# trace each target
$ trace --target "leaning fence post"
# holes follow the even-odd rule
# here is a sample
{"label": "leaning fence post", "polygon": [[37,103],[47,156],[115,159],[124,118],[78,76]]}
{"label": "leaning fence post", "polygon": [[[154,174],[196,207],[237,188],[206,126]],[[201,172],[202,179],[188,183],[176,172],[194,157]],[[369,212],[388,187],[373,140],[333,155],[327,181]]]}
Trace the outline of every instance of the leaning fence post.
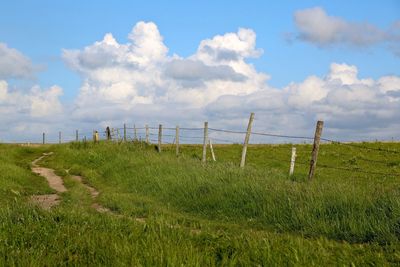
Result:
{"label": "leaning fence post", "polygon": [[76,131],[76,142],[80,141],[79,140],[79,134],[77,129]]}
{"label": "leaning fence post", "polygon": [[111,134],[109,126],[107,126],[106,129],[106,134],[107,140],[111,140]]}
{"label": "leaning fence post", "polygon": [[158,150],[159,154],[161,152],[162,136],[162,126],[160,123],[159,127],[158,140]]}
{"label": "leaning fence post", "polygon": [[290,164],[289,176],[292,176],[294,172],[295,163],[296,155],[296,147],[292,147],[291,161]]}
{"label": "leaning fence post", "polygon": [[255,113],[251,113],[249,120],[246,134],[243,146],[241,161],[240,166],[241,167],[243,168],[245,165],[246,155],[247,151],[247,147],[249,142],[251,131],[252,125],[254,118]]}
{"label": "leaning fence post", "polygon": [[59,131],[59,144],[61,144],[61,131]]}
{"label": "leaning fence post", "polygon": [[213,161],[217,161],[216,160],[213,148],[211,139],[209,139],[209,143],[212,157]]}
{"label": "leaning fence post", "polygon": [[315,172],[318,154],[319,149],[320,141],[321,136],[323,127],[323,121],[318,121],[316,127],[314,139],[314,141],[312,153],[310,164],[310,168],[308,177],[310,181],[311,180],[313,179]]}
{"label": "leaning fence post", "polygon": [[127,139],[126,132],[126,123],[124,123],[124,126],[123,139],[125,143]]}
{"label": "leaning fence post", "polygon": [[146,143],[149,144],[149,128],[147,124],[145,126],[145,130],[146,134],[145,132],[146,136]]}
{"label": "leaning fence post", "polygon": [[44,145],[45,143],[45,133],[43,131],[43,135],[42,138],[43,140],[42,141]]}
{"label": "leaning fence post", "polygon": [[208,122],[204,122],[204,136],[203,145],[202,158],[202,162],[205,163],[206,161],[206,153],[208,138]]}
{"label": "leaning fence post", "polygon": [[179,126],[176,126],[176,135],[175,139],[176,147],[176,156],[179,156]]}

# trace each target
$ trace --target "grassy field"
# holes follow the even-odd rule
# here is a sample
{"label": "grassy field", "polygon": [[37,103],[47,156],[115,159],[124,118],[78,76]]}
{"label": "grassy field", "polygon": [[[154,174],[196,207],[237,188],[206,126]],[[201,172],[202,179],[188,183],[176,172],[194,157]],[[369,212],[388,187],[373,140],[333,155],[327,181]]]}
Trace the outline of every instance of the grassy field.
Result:
{"label": "grassy field", "polygon": [[[400,265],[400,154],[384,151],[391,150],[400,151],[400,143],[373,143],[350,146],[335,144],[323,144],[320,149],[319,167],[314,181],[307,181],[308,163],[311,145],[296,145],[298,153],[295,175],[288,178],[291,145],[254,145],[249,147],[246,167],[240,170],[241,145],[214,145],[217,162],[208,161],[206,165],[200,164],[201,146],[182,146],[182,154],[176,158],[174,147],[163,147],[163,152],[158,154],[153,146],[140,143],[73,143],[62,145],[31,147],[0,145],[0,256],[0,265],[37,266],[70,265],[115,266],[317,266],[335,265],[376,266]],[[28,197],[33,194],[52,193],[44,179],[31,173],[30,162],[48,150],[55,152],[41,164],[55,169],[63,178],[68,191],[62,194],[62,203],[49,213],[28,203]],[[99,190],[98,202],[112,210],[114,214],[100,214],[91,207],[93,200],[83,185],[70,178],[69,174],[83,175],[85,182]],[[361,149],[355,146],[367,146],[378,150]],[[145,219],[144,223],[133,218]]]}

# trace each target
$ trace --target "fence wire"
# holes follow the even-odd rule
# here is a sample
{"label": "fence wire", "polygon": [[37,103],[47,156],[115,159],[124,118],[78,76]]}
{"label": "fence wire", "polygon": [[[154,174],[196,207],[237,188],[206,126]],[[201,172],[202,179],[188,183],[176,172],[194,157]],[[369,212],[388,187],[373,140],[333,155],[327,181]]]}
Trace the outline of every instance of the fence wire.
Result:
{"label": "fence wire", "polygon": [[[334,156],[341,160],[348,162],[353,160],[368,163],[386,165],[388,166],[392,164],[396,165],[398,160],[394,160],[391,155],[399,155],[400,151],[378,147],[370,147],[363,144],[350,143],[326,138],[322,138],[319,140],[346,147],[350,147],[362,151],[379,152],[379,156],[385,155],[389,160],[381,160],[371,157],[363,155],[356,155],[346,152],[339,151],[330,156]],[[110,128],[110,136],[112,141],[121,141],[126,140],[130,142],[148,140],[152,143],[158,143],[159,127],[152,126],[142,127],[125,127],[121,128]],[[244,142],[244,137],[248,131],[241,131],[225,129],[212,128],[208,128],[208,139],[205,141],[211,140],[213,145],[224,144],[240,144]],[[200,144],[204,142],[203,127],[178,127],[179,131],[179,143],[183,145],[188,144]],[[317,163],[318,168],[339,170],[342,171],[372,175],[391,176],[400,176],[398,173],[389,173],[364,170],[359,167],[345,167],[340,163],[336,165],[329,164]],[[294,139],[310,141],[314,140],[315,137],[267,133],[269,132],[251,131],[249,136],[269,137],[280,138],[288,140]],[[78,137],[75,133],[71,134],[61,135],[61,143],[76,141],[77,136],[79,141],[85,140],[88,141],[93,140],[93,131],[85,130],[78,130]],[[162,127],[162,144],[172,145],[176,143],[176,134],[164,133],[170,131],[176,131],[177,127]],[[289,164],[290,157],[283,159],[267,155],[263,155],[264,158],[274,161]],[[286,149],[290,152],[287,146],[269,144],[275,149],[281,150]],[[59,138],[49,137],[46,136],[46,142],[59,143]],[[99,138],[107,139],[107,131],[99,131]],[[295,164],[306,165],[310,166],[310,162],[304,162],[297,159]],[[298,154],[309,153],[311,156],[311,151],[298,151]],[[319,161],[324,157],[320,152]],[[321,145],[320,150],[325,148]]]}

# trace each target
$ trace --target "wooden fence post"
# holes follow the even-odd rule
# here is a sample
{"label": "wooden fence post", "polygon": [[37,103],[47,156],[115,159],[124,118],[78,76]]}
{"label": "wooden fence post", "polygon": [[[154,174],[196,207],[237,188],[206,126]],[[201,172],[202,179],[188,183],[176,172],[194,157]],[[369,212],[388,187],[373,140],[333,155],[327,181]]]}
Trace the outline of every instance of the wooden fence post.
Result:
{"label": "wooden fence post", "polygon": [[204,136],[203,145],[202,158],[202,162],[205,163],[206,161],[206,154],[208,139],[208,122],[204,122]]}
{"label": "wooden fence post", "polygon": [[291,161],[290,164],[289,176],[292,176],[294,172],[295,163],[296,155],[296,147],[292,147]]}
{"label": "wooden fence post", "polygon": [[318,154],[319,149],[320,141],[321,136],[323,127],[323,121],[318,121],[316,127],[314,139],[314,141],[312,153],[310,164],[310,168],[308,177],[310,181],[311,180],[313,179],[315,172]]}
{"label": "wooden fence post", "polygon": [[120,142],[121,137],[119,131],[119,130],[117,127],[114,132],[114,128],[112,128],[112,132],[115,137],[115,131],[116,133],[116,141],[119,142]]}
{"label": "wooden fence post", "polygon": [[134,125],[134,141],[137,141],[138,140],[137,135],[137,130],[135,124]]}
{"label": "wooden fence post", "polygon": [[159,127],[158,140],[158,150],[159,154],[161,152],[162,136],[162,126],[160,123]]}
{"label": "wooden fence post", "polygon": [[149,144],[150,143],[149,140],[149,128],[147,124],[145,125],[146,139],[146,143]]}
{"label": "wooden fence post", "polygon": [[245,165],[246,155],[247,151],[247,147],[249,142],[251,131],[252,125],[254,118],[255,113],[251,113],[249,120],[246,134],[243,146],[241,161],[240,166],[242,169]]}
{"label": "wooden fence post", "polygon": [[209,143],[212,157],[213,161],[216,161],[216,159],[213,148],[212,144],[211,139],[209,139]]}
{"label": "wooden fence post", "polygon": [[43,135],[42,138],[43,140],[42,141],[44,145],[45,143],[45,133],[43,131]]}
{"label": "wooden fence post", "polygon": [[106,129],[106,134],[107,140],[111,140],[111,132],[109,126],[107,126]]}
{"label": "wooden fence post", "polygon": [[97,130],[95,130],[93,134],[93,139],[94,143],[98,143],[99,141],[99,135]]}
{"label": "wooden fence post", "polygon": [[179,126],[176,126],[176,135],[175,139],[176,147],[176,156],[179,156]]}
{"label": "wooden fence post", "polygon": [[76,131],[76,142],[80,141],[79,140],[79,134],[77,129]]}
{"label": "wooden fence post", "polygon": [[61,144],[61,131],[59,131],[59,144]]}
{"label": "wooden fence post", "polygon": [[127,139],[126,132],[126,123],[124,123],[124,126],[123,139],[125,143]]}

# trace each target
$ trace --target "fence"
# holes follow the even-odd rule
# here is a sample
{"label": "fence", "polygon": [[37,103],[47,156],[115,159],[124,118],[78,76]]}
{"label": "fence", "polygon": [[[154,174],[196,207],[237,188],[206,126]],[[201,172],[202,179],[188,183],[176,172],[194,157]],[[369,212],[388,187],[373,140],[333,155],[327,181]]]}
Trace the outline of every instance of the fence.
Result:
{"label": "fence", "polygon": [[[289,176],[294,174],[295,164],[308,165],[308,179],[313,179],[317,164],[320,145],[321,142],[336,144],[354,149],[366,151],[384,153],[384,155],[394,155],[399,156],[398,162],[400,168],[400,151],[396,150],[372,147],[369,147],[364,144],[348,143],[321,137],[323,128],[323,121],[318,121],[315,129],[314,136],[306,136],[284,135],[252,131],[252,126],[254,119],[254,113],[251,113],[248,123],[246,131],[239,131],[224,129],[212,128],[208,126],[208,122],[205,122],[203,127],[196,128],[180,127],[165,127],[161,124],[157,127],[145,125],[144,127],[137,127],[134,123],[132,127],[128,127],[126,123],[120,128],[112,128],[108,127],[102,131],[86,131],[82,132],[77,129],[74,134],[64,136],[59,132],[58,139],[58,143],[62,143],[66,141],[84,141],[82,142],[105,140],[117,142],[144,142],[148,144],[156,144],[157,150],[161,154],[164,145],[174,145],[176,155],[179,156],[182,144],[202,144],[201,162],[206,165],[207,150],[210,150],[213,161],[216,161],[213,145],[234,144],[242,144],[242,151],[240,161],[240,167],[244,168],[246,161],[246,157],[251,137],[267,138],[276,138],[308,142],[312,144],[311,156],[309,162],[298,160],[296,148],[293,144],[290,158],[286,159],[280,159],[273,156],[270,157],[266,156],[269,160],[288,163],[289,167]],[[400,176],[397,172],[391,173],[368,171],[357,168],[353,168],[323,164],[318,164],[319,168],[339,170],[347,172],[355,172],[373,175],[390,176]],[[389,164],[388,160],[376,160],[369,158],[357,156],[356,160],[375,164]],[[42,143],[46,144],[46,135],[44,132],[42,138]],[[354,159],[354,154],[350,156]]]}

